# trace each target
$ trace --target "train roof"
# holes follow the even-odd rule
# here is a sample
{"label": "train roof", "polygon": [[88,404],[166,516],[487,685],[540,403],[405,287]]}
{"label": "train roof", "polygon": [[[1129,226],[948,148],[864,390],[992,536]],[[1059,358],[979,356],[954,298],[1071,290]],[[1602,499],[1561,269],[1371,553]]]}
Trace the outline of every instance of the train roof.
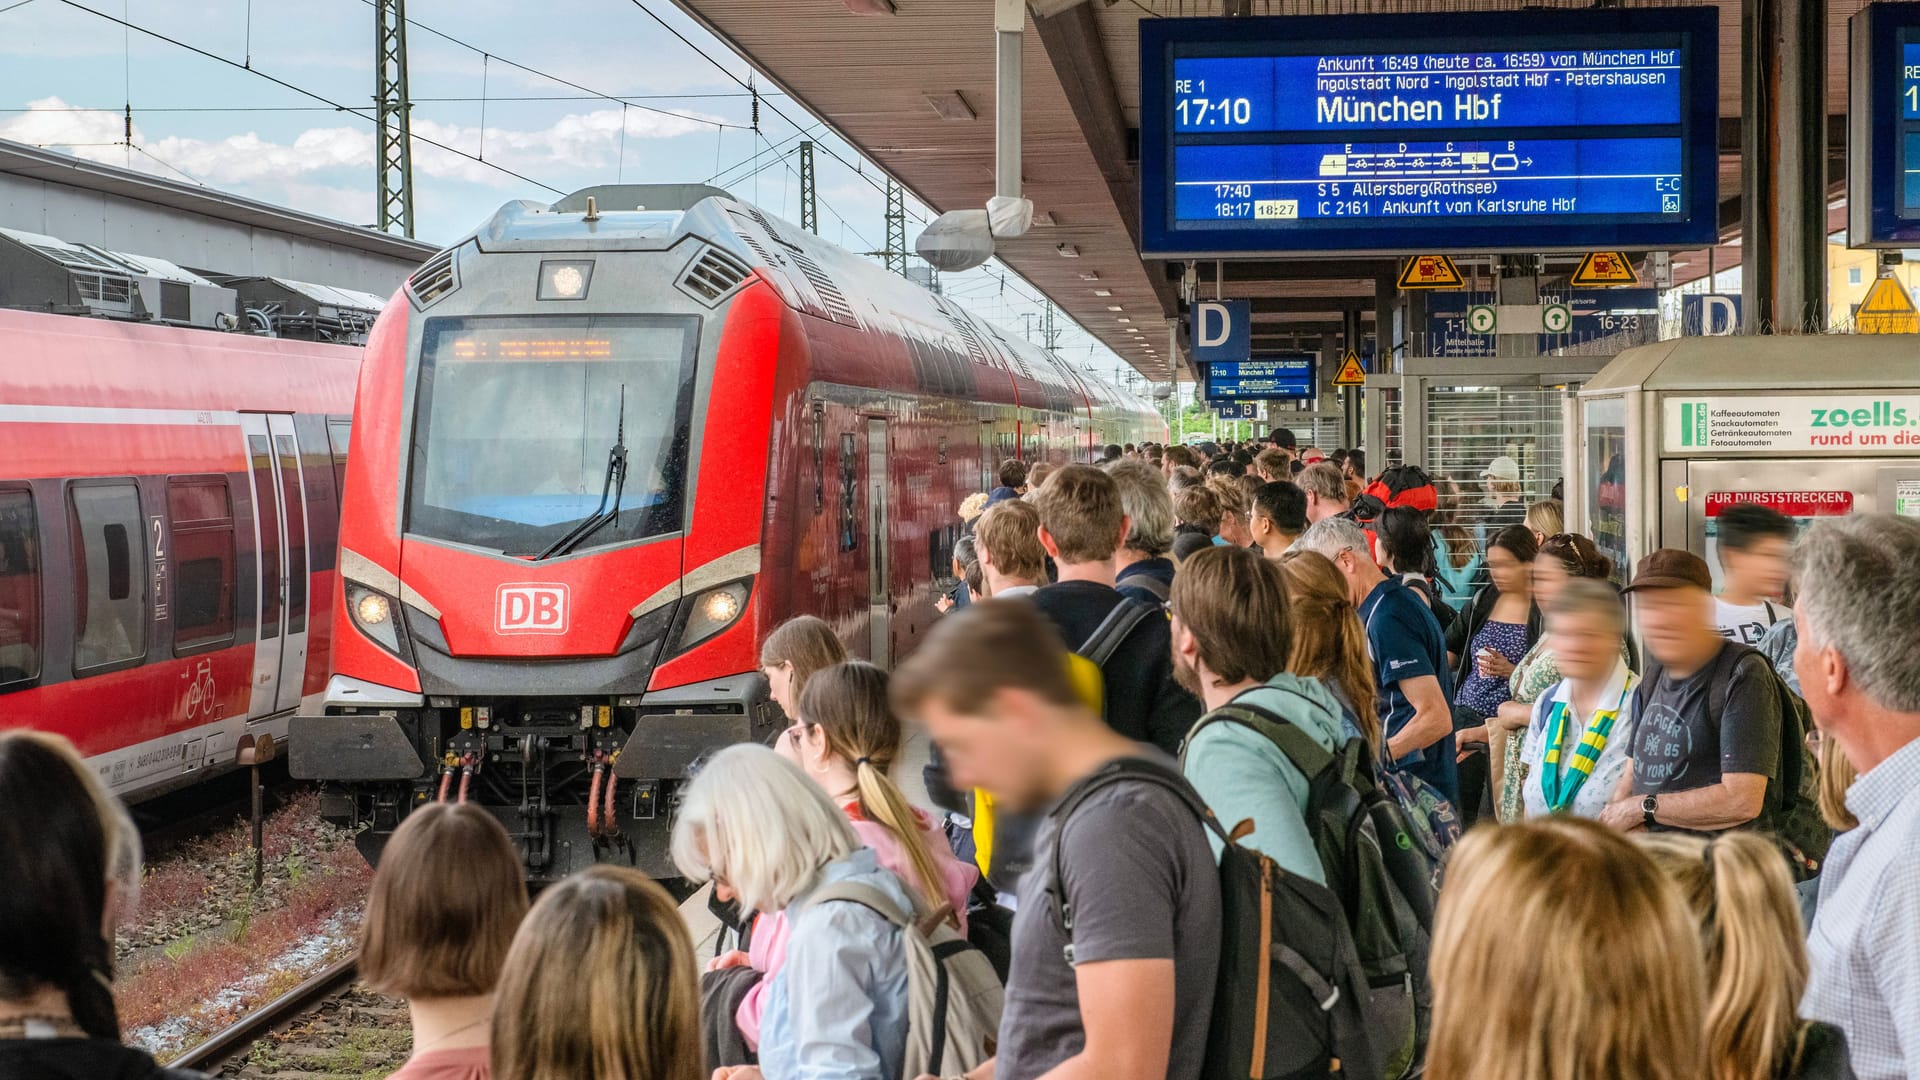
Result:
{"label": "train roof", "polygon": [[924,287],[716,188],[700,184],[604,185],[583,189],[548,205],[522,199],[507,203],[456,248],[472,241],[482,252],[665,251],[690,237],[720,247],[745,263],[788,283],[792,291],[812,294],[836,321],[860,322],[880,318],[884,330],[899,331],[885,322],[907,318],[929,326],[950,323],[984,363],[990,353],[993,365],[1054,393],[1084,396],[1091,407],[1154,412],[1149,403],[981,318]]}

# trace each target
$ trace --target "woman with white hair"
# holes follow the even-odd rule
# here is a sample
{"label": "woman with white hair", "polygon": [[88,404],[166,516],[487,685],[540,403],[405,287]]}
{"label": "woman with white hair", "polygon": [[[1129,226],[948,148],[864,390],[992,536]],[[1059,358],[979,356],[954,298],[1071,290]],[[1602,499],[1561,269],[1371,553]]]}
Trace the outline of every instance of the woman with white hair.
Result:
{"label": "woman with white hair", "polygon": [[759,1065],[717,1069],[715,1080],[791,1080],[802,1076],[873,1080],[896,1080],[903,1072],[908,1026],[907,965],[901,931],[874,910],[847,900],[810,901],[824,886],[855,885],[878,890],[902,911],[914,911],[915,903],[899,879],[879,865],[874,850],[861,846],[845,814],[795,765],[765,747],[745,743],[717,753],[686,788],[673,833],[672,854],[681,872],[694,881],[713,881],[716,892],[737,896],[743,908],[765,913],[782,912],[793,926],[786,956],[771,980],[760,1032]]}

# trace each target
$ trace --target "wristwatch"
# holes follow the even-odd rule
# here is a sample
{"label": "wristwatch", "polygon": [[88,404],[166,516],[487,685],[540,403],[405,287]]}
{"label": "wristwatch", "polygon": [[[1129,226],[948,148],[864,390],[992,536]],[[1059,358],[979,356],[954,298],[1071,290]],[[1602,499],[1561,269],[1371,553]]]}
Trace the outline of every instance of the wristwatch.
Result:
{"label": "wristwatch", "polygon": [[1644,823],[1648,828],[1656,824],[1657,800],[1657,794],[1648,794],[1643,798],[1642,807]]}

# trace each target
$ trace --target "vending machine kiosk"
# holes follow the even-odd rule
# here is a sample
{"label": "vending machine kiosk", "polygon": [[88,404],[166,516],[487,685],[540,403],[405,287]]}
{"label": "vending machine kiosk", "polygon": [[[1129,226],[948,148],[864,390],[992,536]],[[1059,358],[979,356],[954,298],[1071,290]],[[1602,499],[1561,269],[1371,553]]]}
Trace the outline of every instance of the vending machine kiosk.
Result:
{"label": "vending machine kiosk", "polygon": [[1616,580],[1624,580],[1635,561],[1658,547],[1680,547],[1701,554],[1719,575],[1714,551],[1715,519],[1724,508],[1742,502],[1760,502],[1802,522],[1825,516],[1879,511],[1920,518],[1920,339],[1910,336],[1690,336],[1627,349],[1569,397],[1565,451],[1567,520],[1615,561]]}

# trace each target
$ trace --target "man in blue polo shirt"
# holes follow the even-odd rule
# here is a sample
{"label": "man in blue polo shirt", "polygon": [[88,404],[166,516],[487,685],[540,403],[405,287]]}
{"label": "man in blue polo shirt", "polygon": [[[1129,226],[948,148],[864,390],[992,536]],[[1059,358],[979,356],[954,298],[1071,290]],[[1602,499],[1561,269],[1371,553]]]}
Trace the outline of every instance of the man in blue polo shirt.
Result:
{"label": "man in blue polo shirt", "polygon": [[1443,633],[1424,599],[1396,579],[1386,576],[1371,558],[1366,533],[1351,520],[1331,516],[1314,523],[1294,545],[1318,553],[1331,560],[1344,577],[1365,629],[1379,693],[1375,702],[1387,737],[1387,755],[1397,767],[1431,784],[1451,802],[1458,802],[1458,786],[1450,702],[1453,692]]}

